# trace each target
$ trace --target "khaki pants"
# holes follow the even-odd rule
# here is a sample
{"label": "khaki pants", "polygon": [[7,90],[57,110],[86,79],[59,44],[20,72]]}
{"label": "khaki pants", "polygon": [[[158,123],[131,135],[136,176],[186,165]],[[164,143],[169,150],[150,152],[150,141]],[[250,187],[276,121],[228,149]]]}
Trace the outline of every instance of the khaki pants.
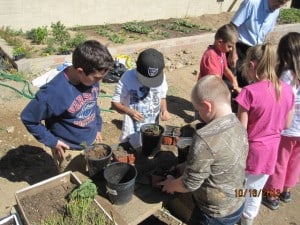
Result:
{"label": "khaki pants", "polygon": [[55,149],[51,149],[52,155],[59,172],[60,173],[62,173],[68,171],[78,171],[84,174],[88,173],[87,172],[86,165],[86,161],[84,156],[84,152],[81,150],[65,150],[64,158],[62,158],[60,157]]}

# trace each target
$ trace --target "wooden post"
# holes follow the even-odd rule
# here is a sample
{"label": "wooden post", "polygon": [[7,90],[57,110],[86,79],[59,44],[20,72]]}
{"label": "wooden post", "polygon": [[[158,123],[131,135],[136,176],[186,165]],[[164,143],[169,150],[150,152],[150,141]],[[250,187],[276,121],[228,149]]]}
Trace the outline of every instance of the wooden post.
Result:
{"label": "wooden post", "polygon": [[238,0],[233,0],[232,4],[230,6],[227,11],[227,12],[231,12],[232,8],[233,8],[237,1]]}

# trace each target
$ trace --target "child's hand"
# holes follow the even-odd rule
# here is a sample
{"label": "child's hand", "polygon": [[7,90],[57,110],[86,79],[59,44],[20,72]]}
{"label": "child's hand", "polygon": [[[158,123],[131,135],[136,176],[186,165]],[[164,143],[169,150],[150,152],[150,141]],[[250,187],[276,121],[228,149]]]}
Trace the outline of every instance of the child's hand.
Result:
{"label": "child's hand", "polygon": [[160,113],[160,117],[162,121],[165,121],[170,119],[171,118],[170,114],[166,109],[165,111],[161,111]]}
{"label": "child's hand", "polygon": [[57,145],[56,143],[55,149],[57,152],[60,158],[61,156],[62,160],[64,158],[64,154],[66,149],[69,149],[69,146],[63,142],[59,140],[58,139]]}
{"label": "child's hand", "polygon": [[97,132],[96,138],[96,142],[102,143],[101,142],[103,141],[102,137],[101,132]]}
{"label": "child's hand", "polygon": [[174,186],[172,182],[174,182],[172,181],[176,179],[171,175],[167,175],[167,178],[165,180],[158,183],[157,184],[157,185],[162,186],[162,191],[170,194],[174,194],[175,192]]}
{"label": "child's hand", "polygon": [[129,113],[127,114],[130,116],[135,120],[140,122],[144,121],[144,117],[143,114],[142,114],[139,112],[135,110],[131,109]]}
{"label": "child's hand", "polygon": [[240,93],[242,88],[241,88],[238,86],[234,86],[233,88],[234,92],[238,93],[236,94]]}

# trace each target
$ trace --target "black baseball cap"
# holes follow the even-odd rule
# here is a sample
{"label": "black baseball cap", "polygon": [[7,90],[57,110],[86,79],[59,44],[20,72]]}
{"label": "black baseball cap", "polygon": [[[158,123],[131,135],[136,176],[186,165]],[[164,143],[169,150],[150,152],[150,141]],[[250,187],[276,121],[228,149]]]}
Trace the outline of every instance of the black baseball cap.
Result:
{"label": "black baseball cap", "polygon": [[149,87],[156,87],[161,85],[163,81],[164,77],[163,72],[164,67],[165,67],[163,54],[155,49],[151,48],[149,48],[140,53],[137,60],[136,64],[137,74],[138,79],[144,86]]}

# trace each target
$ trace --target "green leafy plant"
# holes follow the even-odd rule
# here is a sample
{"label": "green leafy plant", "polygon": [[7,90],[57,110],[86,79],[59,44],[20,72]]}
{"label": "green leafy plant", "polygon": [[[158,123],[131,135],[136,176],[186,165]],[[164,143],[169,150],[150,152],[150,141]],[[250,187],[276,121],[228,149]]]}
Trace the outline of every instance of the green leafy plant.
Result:
{"label": "green leafy plant", "polygon": [[125,38],[120,35],[119,36],[116,32],[115,34],[108,25],[103,25],[101,26],[100,26],[96,32],[100,35],[104,37],[106,37],[111,41],[114,43],[125,43]]}
{"label": "green leafy plant", "polygon": [[186,27],[190,28],[197,27],[197,25],[190,22],[186,20],[176,20],[175,23],[176,24],[180,26]]}
{"label": "green leafy plant", "polygon": [[95,184],[89,179],[88,179],[84,182],[76,189],[70,194],[70,198],[71,200],[86,199],[90,201],[94,199],[97,194],[97,188]]}
{"label": "green leafy plant", "polygon": [[155,124],[150,124],[152,125],[147,126],[144,131],[146,133],[149,135],[153,135],[155,136],[160,135],[161,131],[160,126]]}
{"label": "green leafy plant", "polygon": [[280,24],[300,23],[300,9],[290,8],[284,8],[282,9],[281,9],[278,20]]}
{"label": "green leafy plant", "polygon": [[56,52],[57,52],[57,49],[52,45],[46,45],[48,46],[44,48],[42,54],[43,55],[45,56],[52,55]]}
{"label": "green leafy plant", "polygon": [[189,28],[185,27],[184,27],[180,25],[175,22],[173,23],[164,25],[166,26],[164,27],[170,30],[178,31],[184,33],[189,33],[191,32]]}
{"label": "green leafy plant", "polygon": [[200,31],[201,30],[210,31],[214,30],[212,28],[199,26]]}
{"label": "green leafy plant", "polygon": [[34,43],[39,44],[44,43],[44,42],[46,39],[48,35],[48,31],[46,26],[42,27],[40,27],[32,29],[26,33],[27,38],[31,39]]}
{"label": "green leafy plant", "polygon": [[62,55],[66,55],[70,54],[71,50],[70,52],[70,47],[66,44],[61,44],[63,45],[59,46],[58,51],[58,53]]}
{"label": "green leafy plant", "polygon": [[164,39],[169,38],[171,34],[170,33],[166,31],[159,30],[157,31],[156,31],[152,34],[149,35],[150,38],[154,40],[159,40],[163,38]]}
{"label": "green leafy plant", "polygon": [[76,224],[93,225],[113,225],[113,222],[109,220],[103,212],[100,213],[98,208],[93,203],[92,205],[94,199],[97,194],[97,188],[95,184],[89,179],[84,182],[69,195],[69,201],[66,206],[66,212],[61,215],[57,215],[51,218],[42,221],[41,225],[72,225]]}
{"label": "green leafy plant", "polygon": [[51,25],[52,31],[52,35],[54,39],[57,44],[62,45],[70,39],[70,35],[66,29],[66,27],[59,21],[55,23],[52,23]]}
{"label": "green leafy plant", "polygon": [[78,46],[80,44],[87,40],[87,36],[84,33],[80,32],[76,34],[74,38],[73,38],[67,42],[67,46],[71,47],[69,48],[74,48]]}
{"label": "green leafy plant", "polygon": [[96,32],[97,33],[102,36],[107,37],[109,37],[111,33],[111,30],[108,25],[100,25]]}
{"label": "green leafy plant", "polygon": [[128,31],[141,34],[148,34],[153,31],[153,28],[150,26],[146,26],[141,23],[142,22],[137,22],[136,21],[132,22],[128,22],[122,25],[122,28]]}
{"label": "green leafy plant", "polygon": [[109,36],[109,40],[110,40],[115,43],[124,43],[125,42],[125,38],[121,37],[120,36],[116,34],[113,34]]}
{"label": "green leafy plant", "polygon": [[17,47],[13,48],[13,56],[15,60],[18,59],[25,57],[27,52],[26,48],[22,46]]}

